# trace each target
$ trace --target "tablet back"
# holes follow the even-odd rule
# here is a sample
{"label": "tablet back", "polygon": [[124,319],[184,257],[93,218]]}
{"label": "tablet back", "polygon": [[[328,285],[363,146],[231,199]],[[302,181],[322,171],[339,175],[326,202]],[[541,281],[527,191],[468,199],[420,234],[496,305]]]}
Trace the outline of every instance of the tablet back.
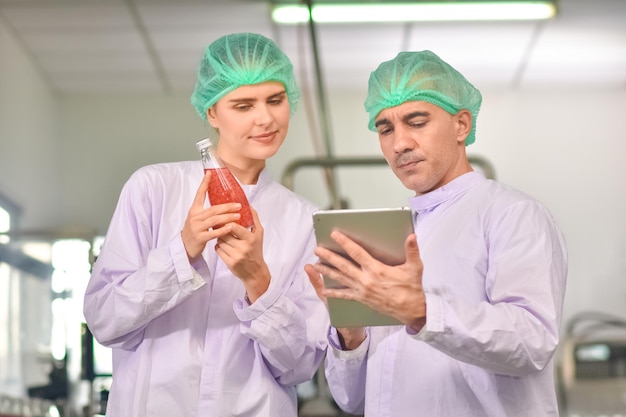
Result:
{"label": "tablet back", "polygon": [[[407,236],[413,232],[412,215],[410,208],[400,208],[366,209],[324,210],[318,211],[313,214],[315,233],[318,245],[327,248],[347,257],[343,250],[334,241],[330,236],[333,229],[339,230],[360,245],[373,257],[388,265],[399,265],[405,262],[404,243]],[[395,319],[379,313],[367,306],[356,301],[333,298],[328,298],[328,305],[331,323],[335,327],[394,325],[402,324]],[[325,286],[330,287],[336,287],[340,286],[337,282],[324,276]]]}

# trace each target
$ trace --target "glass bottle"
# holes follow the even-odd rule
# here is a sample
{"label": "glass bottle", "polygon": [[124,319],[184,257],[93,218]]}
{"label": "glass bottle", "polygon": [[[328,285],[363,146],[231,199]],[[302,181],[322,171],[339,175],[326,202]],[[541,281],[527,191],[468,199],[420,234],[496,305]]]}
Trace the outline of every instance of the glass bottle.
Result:
{"label": "glass bottle", "polygon": [[240,218],[236,223],[250,229],[254,223],[248,200],[239,183],[232,173],[223,163],[220,158],[216,155],[214,147],[209,137],[196,142],[196,146],[201,155],[201,159],[205,174],[210,169],[211,175],[207,191],[209,200],[211,205],[215,205],[233,202],[241,203]]}

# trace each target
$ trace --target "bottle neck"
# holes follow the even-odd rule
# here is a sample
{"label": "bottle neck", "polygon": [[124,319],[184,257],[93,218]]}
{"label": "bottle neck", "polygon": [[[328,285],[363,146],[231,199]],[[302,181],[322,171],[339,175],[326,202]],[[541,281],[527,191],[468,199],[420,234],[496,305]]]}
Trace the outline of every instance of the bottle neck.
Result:
{"label": "bottle neck", "polygon": [[238,161],[225,161],[218,153],[217,149],[214,147],[210,147],[206,149],[207,159],[213,167],[217,167],[228,168],[241,184],[249,185],[257,183],[260,173],[265,168],[265,161],[259,160],[255,161],[251,160],[242,159]]}
{"label": "bottle neck", "polygon": [[201,159],[204,169],[218,168],[222,168],[225,166],[222,162],[211,147],[206,147],[208,148],[201,149],[200,152]]}

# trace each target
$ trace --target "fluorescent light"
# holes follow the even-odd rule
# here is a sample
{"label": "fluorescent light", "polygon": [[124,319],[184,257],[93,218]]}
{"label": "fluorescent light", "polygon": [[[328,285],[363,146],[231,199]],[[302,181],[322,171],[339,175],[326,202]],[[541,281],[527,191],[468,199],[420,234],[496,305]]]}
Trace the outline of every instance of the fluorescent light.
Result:
{"label": "fluorescent light", "polygon": [[[528,1],[518,2],[512,1],[492,2],[456,2],[434,3],[403,3],[321,4],[312,5],[312,16],[314,21],[320,23],[390,22],[427,21],[444,21],[517,20],[536,20],[552,18],[556,12],[555,4],[550,1]],[[288,24],[303,23],[308,21],[309,15],[308,7],[304,5],[280,5],[273,8],[272,17],[275,22]]]}

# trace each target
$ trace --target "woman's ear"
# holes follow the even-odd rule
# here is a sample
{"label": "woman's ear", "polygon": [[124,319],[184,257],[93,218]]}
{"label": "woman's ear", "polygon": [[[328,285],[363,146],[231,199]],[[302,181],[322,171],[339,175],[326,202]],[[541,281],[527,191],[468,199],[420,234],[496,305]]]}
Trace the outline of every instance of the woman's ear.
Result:
{"label": "woman's ear", "polygon": [[472,116],[468,109],[461,109],[457,114],[457,141],[464,143],[472,128]]}
{"label": "woman's ear", "polygon": [[213,128],[217,129],[218,128],[217,123],[217,121],[215,113],[215,106],[212,106],[208,108],[206,112],[207,120]]}

